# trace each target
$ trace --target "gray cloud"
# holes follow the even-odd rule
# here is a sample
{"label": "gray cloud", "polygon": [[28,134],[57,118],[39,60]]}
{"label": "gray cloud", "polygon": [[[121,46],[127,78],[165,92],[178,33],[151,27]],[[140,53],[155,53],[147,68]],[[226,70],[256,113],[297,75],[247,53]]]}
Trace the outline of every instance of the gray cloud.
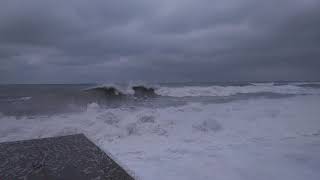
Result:
{"label": "gray cloud", "polygon": [[103,1],[95,0],[62,1],[36,0],[25,1],[13,0],[2,0],[0,4],[0,83],[70,83],[116,81],[144,80],[151,81],[223,81],[266,80],[319,80],[320,59],[320,3],[316,0],[308,0],[304,1],[292,0],[272,1],[236,0],[225,1],[219,0],[170,0],[161,1],[139,0],[135,1],[129,0],[118,1],[114,0]]}

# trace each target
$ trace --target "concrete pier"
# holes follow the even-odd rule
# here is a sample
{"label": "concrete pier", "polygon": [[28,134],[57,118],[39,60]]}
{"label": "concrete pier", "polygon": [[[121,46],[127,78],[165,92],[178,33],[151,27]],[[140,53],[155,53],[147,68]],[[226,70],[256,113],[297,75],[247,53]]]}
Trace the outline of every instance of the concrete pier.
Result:
{"label": "concrete pier", "polygon": [[133,177],[131,176],[111,158],[81,133],[80,134],[57,137],[20,141],[0,143],[0,180],[13,180],[17,179],[32,180],[90,180],[133,180]]}

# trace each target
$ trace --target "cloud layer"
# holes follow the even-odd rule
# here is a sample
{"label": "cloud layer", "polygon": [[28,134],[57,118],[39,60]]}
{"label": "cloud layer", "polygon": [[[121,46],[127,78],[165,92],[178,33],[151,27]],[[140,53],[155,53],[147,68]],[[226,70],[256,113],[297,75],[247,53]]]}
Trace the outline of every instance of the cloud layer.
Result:
{"label": "cloud layer", "polygon": [[95,0],[70,0],[66,1],[32,0],[28,1],[12,0],[1,0],[0,5],[0,83],[67,83],[98,82],[144,80],[149,81],[222,81],[287,80],[319,80],[320,74],[320,4],[318,0],[307,0],[303,1],[293,0],[269,1],[247,0],[166,0],[162,1],[148,0],[124,0],[120,1],[112,0],[105,1]]}

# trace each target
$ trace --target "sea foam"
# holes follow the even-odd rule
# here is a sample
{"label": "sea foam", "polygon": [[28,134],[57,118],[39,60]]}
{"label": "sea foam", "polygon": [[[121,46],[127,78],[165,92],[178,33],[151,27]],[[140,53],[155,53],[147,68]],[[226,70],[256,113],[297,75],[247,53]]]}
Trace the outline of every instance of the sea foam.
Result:
{"label": "sea foam", "polygon": [[104,108],[95,103],[89,104],[84,112],[78,113],[67,113],[48,116],[30,116],[18,117],[1,115],[0,120],[0,142],[80,133],[84,133],[99,146],[112,154],[142,179],[241,179],[282,179],[286,180],[299,179],[319,179],[320,175],[318,168],[320,164],[320,138],[319,134],[320,128],[320,95],[309,95],[278,99],[266,99],[262,98],[215,104],[189,103],[185,106],[149,108],[144,107],[136,108]]}
{"label": "sea foam", "polygon": [[295,95],[310,94],[320,94],[320,89],[311,88],[305,87],[301,87],[297,85],[292,84],[284,85],[278,85],[276,86],[272,83],[256,83],[251,85],[243,86],[219,86],[215,85],[213,86],[195,86],[173,87],[161,87],[157,89],[156,93],[163,96],[179,97],[202,96],[229,96],[238,94],[255,93],[266,93],[289,94]]}

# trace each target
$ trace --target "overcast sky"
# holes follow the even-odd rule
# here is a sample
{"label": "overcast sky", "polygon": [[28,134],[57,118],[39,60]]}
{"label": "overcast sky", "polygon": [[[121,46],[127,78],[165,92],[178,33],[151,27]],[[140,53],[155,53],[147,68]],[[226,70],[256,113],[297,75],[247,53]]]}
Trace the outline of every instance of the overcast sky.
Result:
{"label": "overcast sky", "polygon": [[79,83],[90,82],[145,81],[218,81],[293,80],[320,80],[320,0],[160,0],[18,0],[0,0],[0,83]]}

